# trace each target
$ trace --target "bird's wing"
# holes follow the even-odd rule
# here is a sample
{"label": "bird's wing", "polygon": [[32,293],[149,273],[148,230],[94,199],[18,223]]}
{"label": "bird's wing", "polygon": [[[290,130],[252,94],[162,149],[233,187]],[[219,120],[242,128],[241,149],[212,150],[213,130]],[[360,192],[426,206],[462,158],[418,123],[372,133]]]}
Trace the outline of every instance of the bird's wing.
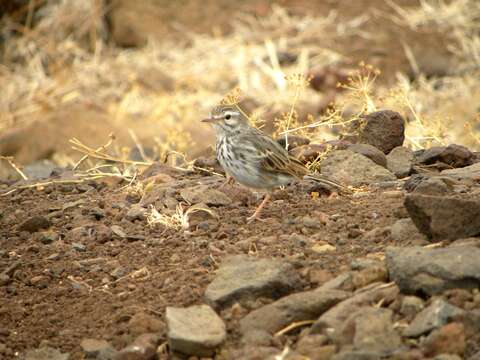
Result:
{"label": "bird's wing", "polygon": [[270,137],[256,129],[252,129],[252,132],[242,135],[240,140],[243,145],[246,146],[252,150],[249,154],[252,161],[257,161],[262,168],[266,171],[285,173],[300,178],[309,172],[302,163],[295,158],[292,157],[283,147]]}

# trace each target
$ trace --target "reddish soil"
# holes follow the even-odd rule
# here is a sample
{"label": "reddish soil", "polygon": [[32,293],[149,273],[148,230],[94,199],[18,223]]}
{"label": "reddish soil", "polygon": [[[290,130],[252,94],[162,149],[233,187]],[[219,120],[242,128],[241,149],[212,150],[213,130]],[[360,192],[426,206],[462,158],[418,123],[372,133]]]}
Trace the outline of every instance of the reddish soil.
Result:
{"label": "reddish soil", "polygon": [[[119,349],[131,342],[138,332],[129,320],[137,313],[146,312],[161,321],[166,306],[183,306],[201,303],[204,290],[214,276],[214,270],[227,254],[248,253],[252,256],[284,258],[294,262],[304,278],[298,290],[314,287],[347,268],[351,260],[380,252],[393,243],[387,236],[376,237],[365,235],[370,230],[390,225],[405,215],[402,196],[377,190],[358,197],[311,197],[306,184],[297,184],[276,193],[275,200],[266,207],[264,214],[265,221],[246,224],[245,219],[253,210],[255,204],[246,206],[244,192],[235,186],[224,190],[230,196],[237,194],[238,200],[231,205],[217,208],[221,220],[202,222],[188,232],[149,226],[146,220],[128,221],[125,217],[130,205],[140,200],[126,191],[123,185],[107,181],[85,184],[51,185],[40,191],[36,189],[21,190],[0,198],[0,271],[18,261],[20,265],[13,273],[12,282],[0,287],[0,342],[7,344],[2,358],[11,358],[14,353],[47,344],[71,353],[73,360],[83,357],[79,344],[82,338],[104,338]],[[201,183],[217,188],[222,181],[215,177],[190,174],[176,176],[174,182],[164,185],[179,202],[179,190]],[[59,238],[48,245],[42,242],[42,232],[19,231],[19,224],[35,215],[49,218],[52,224],[48,231],[58,234]],[[336,252],[316,254],[304,239],[324,241],[336,247]],[[129,238],[122,239],[110,232],[111,225],[119,225]],[[85,245],[84,251],[75,250],[73,242]]]}

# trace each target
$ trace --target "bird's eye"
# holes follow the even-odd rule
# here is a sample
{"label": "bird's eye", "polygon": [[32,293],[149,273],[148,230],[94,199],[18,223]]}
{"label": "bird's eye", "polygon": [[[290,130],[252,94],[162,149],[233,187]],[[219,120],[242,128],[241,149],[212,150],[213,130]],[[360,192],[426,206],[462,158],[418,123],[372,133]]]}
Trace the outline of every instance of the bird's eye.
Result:
{"label": "bird's eye", "polygon": [[231,119],[231,115],[229,114],[228,113],[225,117],[226,121],[227,120]]}

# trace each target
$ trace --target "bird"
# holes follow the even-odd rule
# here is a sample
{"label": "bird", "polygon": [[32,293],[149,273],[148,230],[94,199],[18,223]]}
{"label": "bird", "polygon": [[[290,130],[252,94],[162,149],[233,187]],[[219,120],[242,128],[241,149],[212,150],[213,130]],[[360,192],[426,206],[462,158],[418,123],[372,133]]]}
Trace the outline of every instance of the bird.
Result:
{"label": "bird", "polygon": [[271,191],[276,188],[288,185],[297,179],[309,178],[335,188],[340,191],[349,191],[346,187],[336,182],[318,174],[314,174],[302,163],[271,137],[251,125],[248,118],[240,108],[235,105],[219,105],[213,108],[208,117],[200,121],[212,124],[216,137],[216,155],[219,162],[226,174],[245,187],[255,190],[266,191],[266,196],[247,221],[260,220],[260,215],[262,210],[271,197]]}

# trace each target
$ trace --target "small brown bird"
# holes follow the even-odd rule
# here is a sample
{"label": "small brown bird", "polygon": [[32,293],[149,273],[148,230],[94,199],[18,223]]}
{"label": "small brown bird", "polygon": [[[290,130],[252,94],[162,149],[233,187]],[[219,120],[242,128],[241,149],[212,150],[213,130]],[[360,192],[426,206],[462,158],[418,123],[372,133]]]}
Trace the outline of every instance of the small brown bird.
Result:
{"label": "small brown bird", "polygon": [[270,198],[270,191],[277,187],[288,185],[296,179],[309,178],[340,190],[348,190],[344,186],[317,174],[313,174],[297,159],[291,156],[280,144],[264,133],[250,125],[247,117],[234,105],[221,105],[214,108],[207,119],[201,120],[212,124],[216,133],[216,152],[218,160],[226,173],[232,177],[239,183],[249,188],[267,191],[267,194],[248,221],[259,219],[259,214]]}

